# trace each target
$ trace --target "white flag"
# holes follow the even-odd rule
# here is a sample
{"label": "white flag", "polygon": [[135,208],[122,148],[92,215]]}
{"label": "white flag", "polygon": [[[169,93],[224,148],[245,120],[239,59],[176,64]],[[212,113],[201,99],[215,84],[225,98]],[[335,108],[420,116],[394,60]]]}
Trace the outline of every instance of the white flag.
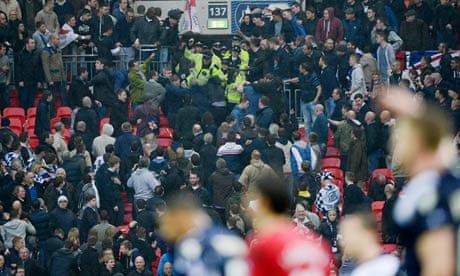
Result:
{"label": "white flag", "polygon": [[185,9],[182,23],[180,27],[180,29],[181,33],[190,31],[195,33],[199,33],[201,32],[200,28],[199,21],[197,14],[196,0],[186,0],[185,3]]}

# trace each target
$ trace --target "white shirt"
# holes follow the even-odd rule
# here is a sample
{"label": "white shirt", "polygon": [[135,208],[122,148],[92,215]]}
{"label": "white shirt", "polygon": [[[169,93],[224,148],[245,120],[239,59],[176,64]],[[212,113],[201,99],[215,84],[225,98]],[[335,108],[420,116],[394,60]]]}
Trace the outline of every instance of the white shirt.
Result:
{"label": "white shirt", "polygon": [[391,254],[384,254],[386,255],[381,255],[373,259],[362,264],[357,267],[352,271],[351,276],[370,276],[368,275],[377,276],[394,276],[399,268],[399,259]]}

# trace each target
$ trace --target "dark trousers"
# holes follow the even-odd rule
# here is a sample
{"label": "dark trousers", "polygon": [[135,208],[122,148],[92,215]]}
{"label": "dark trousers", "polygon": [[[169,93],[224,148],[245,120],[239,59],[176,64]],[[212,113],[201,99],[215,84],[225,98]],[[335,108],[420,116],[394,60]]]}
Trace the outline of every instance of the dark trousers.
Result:
{"label": "dark trousers", "polygon": [[109,220],[112,225],[117,226],[123,225],[124,215],[124,207],[122,202],[119,202],[115,205],[118,206],[118,211],[114,211],[112,207],[109,211]]}
{"label": "dark trousers", "polygon": [[22,87],[19,87],[20,100],[20,104],[22,108],[27,111],[27,109],[33,106],[36,92],[36,85],[26,84]]}

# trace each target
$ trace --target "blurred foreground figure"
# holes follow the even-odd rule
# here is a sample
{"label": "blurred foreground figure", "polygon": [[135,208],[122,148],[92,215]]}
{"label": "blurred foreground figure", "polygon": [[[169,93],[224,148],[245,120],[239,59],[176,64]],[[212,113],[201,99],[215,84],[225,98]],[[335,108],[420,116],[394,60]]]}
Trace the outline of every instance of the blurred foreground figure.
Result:
{"label": "blurred foreground figure", "polygon": [[200,275],[225,276],[239,275],[244,276],[248,275],[248,268],[246,260],[247,248],[243,240],[238,237],[227,232],[221,227],[213,226],[212,221],[206,213],[191,196],[179,196],[168,202],[168,210],[160,219],[160,235],[168,242],[174,245],[173,255],[174,259],[173,266],[175,271],[174,275],[187,275],[191,276]]}
{"label": "blurred foreground figure", "polygon": [[453,129],[448,125],[448,120],[438,109],[416,100],[408,92],[393,88],[387,96],[382,99],[383,106],[398,116],[393,138],[394,148],[393,161],[397,161],[410,176],[410,180],[404,189],[395,206],[394,213],[394,219],[401,229],[400,240],[407,247],[402,269],[409,275],[455,275],[456,262],[456,231],[460,218],[460,180],[454,175],[459,173],[449,169],[454,161],[455,150],[451,145],[453,135],[449,132]]}
{"label": "blurred foreground figure", "polygon": [[[346,258],[352,258],[356,263],[356,268],[352,271],[351,276],[364,276],[368,275],[393,276],[398,272],[399,264],[398,258],[393,255],[388,254],[382,255],[380,245],[378,241],[377,224],[371,212],[362,211],[346,215],[341,223],[341,236],[340,243],[343,248],[343,251]],[[365,206],[363,209],[366,210]]]}
{"label": "blurred foreground figure", "polygon": [[254,215],[254,220],[255,234],[250,249],[249,258],[251,271],[251,275],[255,276],[278,275],[276,276],[293,275],[329,275],[330,271],[331,259],[330,249],[320,243],[316,235],[312,233],[308,236],[300,234],[295,228],[297,225],[292,223],[287,216],[285,216],[289,201],[285,186],[283,183],[272,177],[266,176],[256,183],[257,199]]}

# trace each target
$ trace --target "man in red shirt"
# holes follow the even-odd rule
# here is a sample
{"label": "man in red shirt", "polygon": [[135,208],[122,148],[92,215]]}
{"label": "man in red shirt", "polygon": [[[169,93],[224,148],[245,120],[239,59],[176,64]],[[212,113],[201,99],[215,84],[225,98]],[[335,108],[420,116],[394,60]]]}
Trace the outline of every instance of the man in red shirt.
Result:
{"label": "man in red shirt", "polygon": [[294,231],[294,224],[290,223],[289,218],[285,216],[289,201],[285,186],[279,181],[273,179],[273,176],[266,176],[256,183],[258,192],[258,196],[254,214],[254,220],[255,234],[250,246],[249,258],[251,273],[252,276],[267,275],[329,275],[330,271],[331,259],[330,249],[320,243],[314,234],[310,237],[299,234]]}

